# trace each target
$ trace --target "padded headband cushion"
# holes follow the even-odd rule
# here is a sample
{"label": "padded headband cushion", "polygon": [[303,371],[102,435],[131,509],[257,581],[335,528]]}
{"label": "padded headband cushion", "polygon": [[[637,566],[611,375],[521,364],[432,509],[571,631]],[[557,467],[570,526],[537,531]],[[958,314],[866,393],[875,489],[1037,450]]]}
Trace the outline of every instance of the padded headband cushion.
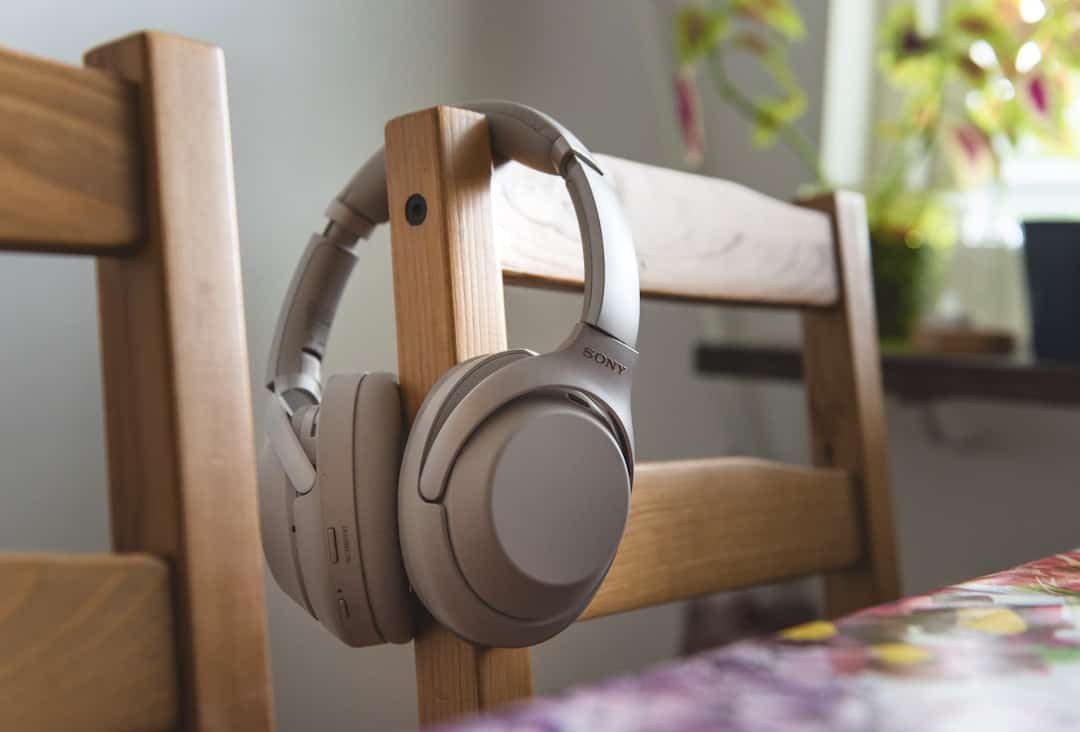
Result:
{"label": "padded headband cushion", "polygon": [[[484,101],[461,106],[487,115],[493,151],[498,161],[511,159],[545,173],[564,176],[579,220],[585,260],[585,301],[581,319],[631,346],[636,344],[639,310],[637,262],[629,229],[624,219],[614,191],[582,143],[556,121],[534,109],[510,102]],[[355,261],[354,244],[369,236],[374,227],[389,220],[384,154],[381,149],[358,171],[325,211],[330,222],[323,234],[312,237],[292,281],[280,315],[268,365],[267,385],[279,394],[298,391],[317,401],[320,395],[319,369],[337,305]]]}

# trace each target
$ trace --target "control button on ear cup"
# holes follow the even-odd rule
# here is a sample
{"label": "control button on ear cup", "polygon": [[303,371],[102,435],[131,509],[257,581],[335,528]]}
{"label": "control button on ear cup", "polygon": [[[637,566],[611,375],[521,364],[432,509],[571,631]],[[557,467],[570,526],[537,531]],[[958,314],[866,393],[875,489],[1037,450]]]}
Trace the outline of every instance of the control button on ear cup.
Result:
{"label": "control button on ear cup", "polygon": [[621,449],[608,428],[595,414],[554,391],[518,399],[491,416],[466,442],[453,466],[444,497],[453,553],[469,585],[486,604],[506,615],[527,620],[547,620],[579,604],[583,608],[610,566],[625,527],[629,509],[630,478]]}

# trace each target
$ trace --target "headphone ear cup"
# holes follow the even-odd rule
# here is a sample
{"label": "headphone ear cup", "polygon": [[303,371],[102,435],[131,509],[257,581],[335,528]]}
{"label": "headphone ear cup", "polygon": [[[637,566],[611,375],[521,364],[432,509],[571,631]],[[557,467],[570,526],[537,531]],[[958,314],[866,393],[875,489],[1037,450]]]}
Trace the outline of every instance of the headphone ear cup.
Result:
{"label": "headphone ear cup", "polygon": [[[470,435],[440,435],[453,409],[464,406],[479,384],[534,354],[510,351],[459,364],[435,384],[418,413],[409,436],[401,471],[399,513],[404,557],[412,586],[431,614],[458,635],[485,646],[523,646],[542,642],[567,626],[588,603],[610,565],[625,526],[629,502],[630,479],[625,456],[606,419],[585,399],[554,386],[512,399],[490,414]],[[439,497],[421,495],[420,479],[427,449],[434,441],[449,439],[456,444],[456,457]]]}
{"label": "headphone ear cup", "polygon": [[[296,493],[268,438],[260,452],[258,463],[259,512],[262,543],[267,563],[276,582],[296,603],[310,611],[300,575],[294,540],[293,507]],[[269,409],[281,409],[277,404],[270,404]]]}
{"label": "headphone ear cup", "polygon": [[399,548],[397,513],[397,486],[401,457],[403,422],[399,388],[391,375],[382,373],[331,376],[324,391],[316,436],[318,478],[328,570],[326,606],[333,619],[320,614],[320,620],[351,646],[360,646],[385,642],[404,643],[412,639],[414,627],[408,585]]}
{"label": "headphone ear cup", "polygon": [[443,501],[455,561],[471,588],[485,604],[510,617],[542,622],[563,616],[569,608],[584,609],[612,562],[629,514],[630,479],[622,450],[604,420],[563,393],[554,390],[514,400],[486,419],[474,433],[464,438],[448,480]]}

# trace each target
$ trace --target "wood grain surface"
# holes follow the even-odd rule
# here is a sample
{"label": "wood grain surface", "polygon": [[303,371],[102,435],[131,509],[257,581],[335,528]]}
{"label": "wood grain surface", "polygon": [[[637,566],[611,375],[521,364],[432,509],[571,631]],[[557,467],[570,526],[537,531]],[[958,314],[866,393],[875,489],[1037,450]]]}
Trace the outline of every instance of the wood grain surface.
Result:
{"label": "wood grain surface", "polygon": [[[665,299],[769,305],[827,306],[837,299],[837,281],[829,220],[825,215],[780,201],[728,181],[653,166],[599,154],[600,165],[613,182],[631,228],[638,257],[642,296]],[[492,187],[493,216],[501,268],[508,283],[542,287],[582,288],[583,262],[577,219],[564,183],[557,176],[546,175],[516,163],[505,163],[495,174]]]}
{"label": "wood grain surface", "polygon": [[[489,194],[491,155],[487,122],[481,114],[441,106],[396,118],[386,126],[386,156],[391,228],[399,375],[408,419],[412,419],[430,387],[449,368],[471,357],[507,348],[502,288],[492,233]],[[532,694],[528,649],[486,649],[469,644],[427,617],[421,619],[415,650],[420,722],[429,725]],[[414,226],[405,219],[405,204],[411,195],[423,195],[428,205],[424,222]]]}
{"label": "wood grain surface", "polygon": [[855,497],[865,549],[861,562],[853,568],[825,575],[826,603],[829,616],[839,616],[872,605],[896,599],[900,594],[884,411],[884,403],[871,274],[869,240],[864,200],[860,194],[839,192],[805,202],[810,207],[828,214],[835,228],[836,254],[841,281],[841,300],[834,308],[803,311],[804,367],[814,463],[819,466],[840,468],[851,472],[856,488]]}
{"label": "wood grain surface", "polygon": [[0,554],[0,697],[2,729],[41,732],[112,732],[174,729],[177,721],[177,680],[168,567],[163,561],[143,555],[34,555]]}
{"label": "wood grain surface", "polygon": [[141,159],[137,91],[135,85],[103,71],[73,67],[0,48],[0,249],[79,254],[116,255],[136,247],[145,231],[141,177]]}
{"label": "wood grain surface", "polygon": [[859,527],[851,481],[843,471],[796,467],[748,458],[719,458],[639,464],[636,468],[629,523],[610,572],[582,619],[597,617],[722,591],[809,575],[854,564],[860,556]]}
{"label": "wood grain surface", "polygon": [[139,85],[142,130],[146,149],[149,236],[135,256],[97,261],[113,541],[117,551],[149,551],[173,562],[181,694],[181,729],[206,731],[273,729],[262,555],[256,501],[254,441],[241,287],[232,162],[223,53],[217,48],[167,34],[143,32],[87,53],[88,64],[109,69]]}

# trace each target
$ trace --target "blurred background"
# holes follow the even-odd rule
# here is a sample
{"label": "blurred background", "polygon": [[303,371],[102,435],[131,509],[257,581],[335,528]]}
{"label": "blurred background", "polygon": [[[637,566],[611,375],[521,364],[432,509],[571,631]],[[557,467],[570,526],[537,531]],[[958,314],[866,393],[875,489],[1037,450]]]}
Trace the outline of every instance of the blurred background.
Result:
{"label": "blurred background", "polygon": [[[252,384],[260,384],[275,320],[290,274],[329,197],[382,142],[383,124],[396,115],[442,102],[499,96],[536,106],[564,122],[594,150],[736,181],[780,198],[832,187],[856,187],[869,197],[882,342],[890,353],[992,352],[1019,371],[1080,353],[1072,291],[1072,220],[1080,210],[1080,165],[1072,157],[1071,44],[1079,10],[1064,0],[961,1],[817,0],[691,4],[670,0],[421,1],[290,0],[161,2],[149,0],[13,0],[0,5],[0,45],[78,64],[85,49],[137,29],[154,27],[222,46],[227,60]],[[1004,401],[988,387],[985,394],[890,400],[888,416],[904,593],[922,591],[1080,544],[1080,459],[1072,444],[1080,419],[1066,396]],[[6,409],[0,425],[0,549],[94,551],[107,550],[108,536],[95,286],[92,262],[0,254],[0,402]],[[635,413],[642,460],[738,453],[806,462],[807,432],[802,390],[797,384],[735,380],[720,369],[700,370],[696,354],[706,345],[796,347],[798,320],[769,312],[648,303],[643,306]],[[278,723],[283,730],[404,728],[416,724],[410,647],[351,650],[341,646],[267,582]],[[534,651],[537,691],[546,692],[672,657],[683,645],[684,608],[662,607],[579,625]],[[331,341],[328,371],[394,370],[395,348],[388,234],[382,230],[363,251]],[[554,347],[578,313],[577,296],[510,290],[506,301],[511,345]],[[1043,325],[1033,340],[1031,293]]]}

